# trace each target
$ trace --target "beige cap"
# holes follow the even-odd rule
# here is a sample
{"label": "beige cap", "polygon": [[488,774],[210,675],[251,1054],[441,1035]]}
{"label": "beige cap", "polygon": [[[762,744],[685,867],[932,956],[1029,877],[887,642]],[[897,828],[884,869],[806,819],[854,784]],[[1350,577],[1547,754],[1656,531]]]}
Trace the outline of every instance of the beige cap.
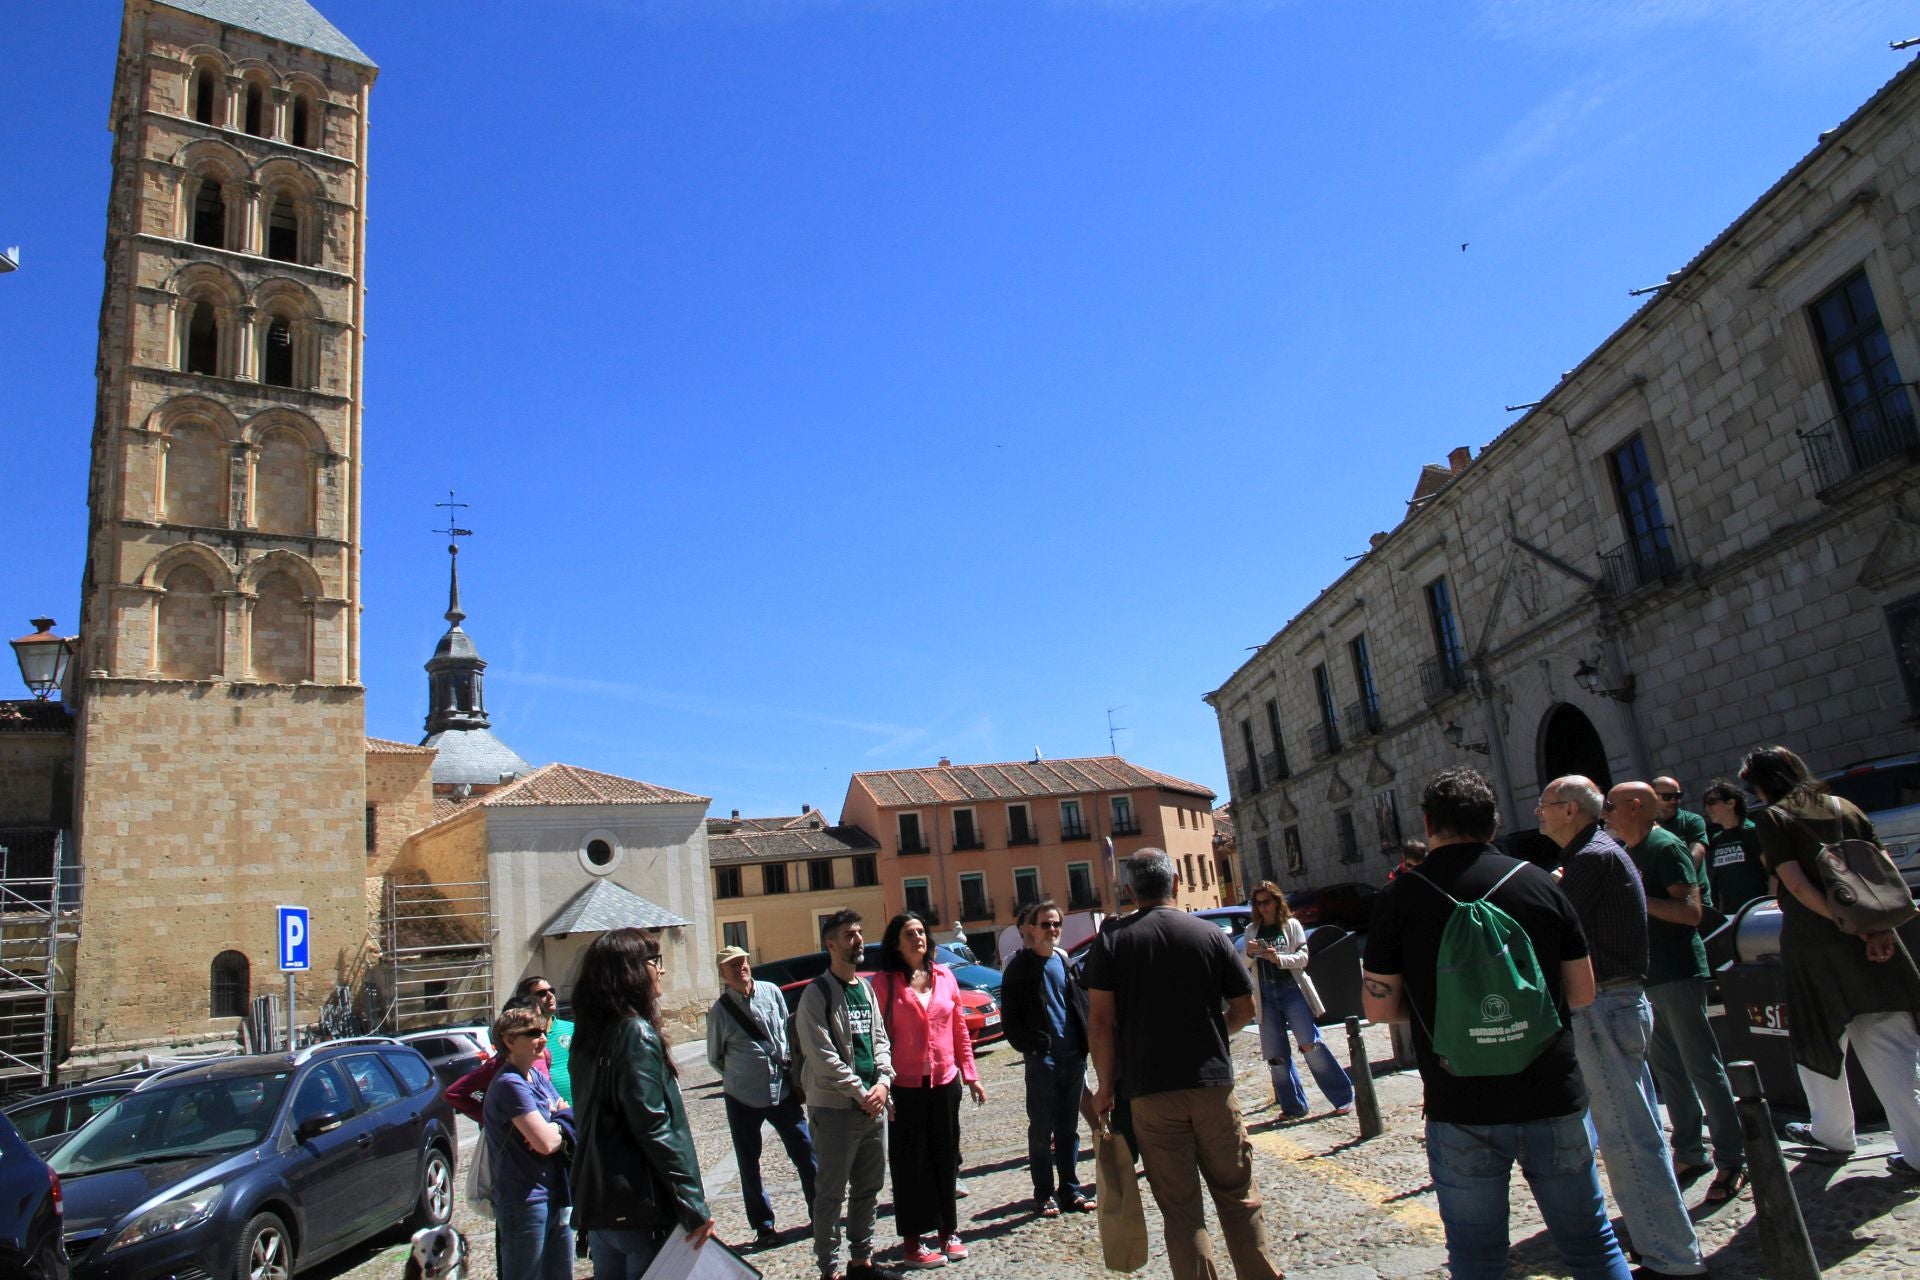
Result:
{"label": "beige cap", "polygon": [[723,967],[736,960],[748,958],[749,954],[746,950],[737,946],[728,945],[720,950],[717,957],[717,965]]}

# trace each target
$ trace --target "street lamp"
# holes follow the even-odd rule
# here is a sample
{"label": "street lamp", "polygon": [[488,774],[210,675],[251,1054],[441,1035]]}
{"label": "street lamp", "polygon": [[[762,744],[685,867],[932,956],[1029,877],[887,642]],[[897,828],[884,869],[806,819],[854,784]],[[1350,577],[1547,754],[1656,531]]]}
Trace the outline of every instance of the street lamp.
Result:
{"label": "street lamp", "polygon": [[1635,679],[1631,672],[1627,674],[1619,687],[1613,687],[1605,684],[1603,675],[1598,665],[1588,660],[1581,660],[1573,674],[1576,681],[1589,693],[1629,704],[1635,699]]}
{"label": "street lamp", "polygon": [[1443,731],[1443,736],[1451,747],[1485,755],[1491,753],[1488,744],[1484,742],[1469,743],[1465,741],[1466,731],[1456,722],[1450,722]]}
{"label": "street lamp", "polygon": [[71,646],[68,639],[50,633],[55,621],[47,616],[31,619],[35,633],[11,640],[23,681],[39,700],[46,700],[62,686],[71,654]]}

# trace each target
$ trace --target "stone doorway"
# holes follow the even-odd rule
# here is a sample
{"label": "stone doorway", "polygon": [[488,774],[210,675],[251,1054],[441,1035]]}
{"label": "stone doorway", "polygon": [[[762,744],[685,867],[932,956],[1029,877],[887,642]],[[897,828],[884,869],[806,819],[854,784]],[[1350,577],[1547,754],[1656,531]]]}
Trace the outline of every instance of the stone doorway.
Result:
{"label": "stone doorway", "polygon": [[1562,703],[1552,707],[1543,722],[1540,737],[1538,786],[1543,787],[1554,778],[1574,774],[1589,777],[1605,793],[1613,784],[1605,748],[1599,733],[1587,716],[1571,704]]}

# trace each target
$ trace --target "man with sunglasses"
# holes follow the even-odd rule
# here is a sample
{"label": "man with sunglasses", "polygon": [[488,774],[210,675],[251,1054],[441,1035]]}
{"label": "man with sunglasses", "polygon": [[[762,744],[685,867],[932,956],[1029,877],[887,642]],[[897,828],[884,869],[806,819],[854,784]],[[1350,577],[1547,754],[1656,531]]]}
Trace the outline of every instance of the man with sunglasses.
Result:
{"label": "man with sunglasses", "polygon": [[[1704,867],[1708,843],[1708,829],[1704,818],[1698,814],[1679,807],[1686,794],[1676,778],[1664,775],[1654,779],[1652,785],[1657,803],[1656,818],[1659,827],[1679,837],[1686,846],[1697,867]],[[1711,903],[1710,894],[1702,900]]]}
{"label": "man with sunglasses", "polygon": [[1078,1118],[1088,1052],[1088,996],[1069,969],[1059,943],[1064,918],[1057,904],[1047,899],[1022,915],[1032,942],[1008,960],[1002,983],[1003,1024],[1009,1043],[1024,1056],[1029,1165],[1038,1215],[1053,1218],[1061,1211],[1089,1212],[1096,1204],[1077,1180]]}

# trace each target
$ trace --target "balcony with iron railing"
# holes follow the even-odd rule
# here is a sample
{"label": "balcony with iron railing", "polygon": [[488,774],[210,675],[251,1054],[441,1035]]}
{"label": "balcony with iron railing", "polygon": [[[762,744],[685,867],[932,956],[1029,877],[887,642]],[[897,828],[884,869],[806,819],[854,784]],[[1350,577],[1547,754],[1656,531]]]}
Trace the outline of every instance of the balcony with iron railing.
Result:
{"label": "balcony with iron railing", "polygon": [[1434,656],[1423,661],[1420,667],[1420,678],[1425,701],[1431,704],[1468,688],[1469,674],[1462,654],[1448,653]]}
{"label": "balcony with iron railing", "polygon": [[1892,458],[1904,455],[1909,462],[1920,461],[1920,426],[1916,425],[1914,384],[1893,384],[1810,431],[1798,432],[1809,469],[1815,477],[1816,492],[1823,495],[1845,481]]}
{"label": "balcony with iron railing", "polygon": [[1102,894],[1096,889],[1070,890],[1069,894],[1068,907],[1070,911],[1099,909],[1102,905]]}
{"label": "balcony with iron railing", "polygon": [[1310,732],[1309,741],[1311,753],[1315,759],[1327,759],[1339,753],[1343,749],[1339,728],[1335,722],[1327,721],[1313,727]]}
{"label": "balcony with iron railing", "polygon": [[991,921],[995,915],[993,898],[989,897],[963,893],[960,908],[960,918],[962,922],[985,920]]}
{"label": "balcony with iron railing", "polygon": [[923,837],[916,837],[910,838],[902,837],[899,843],[898,853],[902,855],[916,855],[930,853],[930,847]]}
{"label": "balcony with iron railing", "polygon": [[1600,555],[1603,577],[1614,596],[1623,596],[1673,580],[1679,575],[1680,561],[1671,530],[1663,525],[1653,525],[1630,540]]}
{"label": "balcony with iron railing", "polygon": [[1349,733],[1355,740],[1380,733],[1382,726],[1382,720],[1376,695],[1351,702],[1346,709],[1346,721]]}
{"label": "balcony with iron railing", "polygon": [[1266,785],[1270,786],[1290,778],[1290,769],[1283,755],[1275,753],[1261,755],[1261,774]]}
{"label": "balcony with iron railing", "polygon": [[1261,770],[1249,767],[1244,767],[1236,771],[1240,794],[1250,797],[1258,793],[1262,788],[1265,780]]}
{"label": "balcony with iron railing", "polygon": [[1091,838],[1091,830],[1082,823],[1068,824],[1063,821],[1060,839],[1064,841],[1074,841],[1087,840]]}
{"label": "balcony with iron railing", "polygon": [[962,851],[981,850],[987,848],[983,837],[977,832],[966,834],[956,833],[952,847],[954,851]]}
{"label": "balcony with iron railing", "polygon": [[1007,838],[1007,844],[1011,847],[1034,845],[1040,843],[1040,838],[1036,828],[1029,826],[1023,830],[1009,827]]}
{"label": "balcony with iron railing", "polygon": [[1130,817],[1122,818],[1115,817],[1110,831],[1113,836],[1132,836],[1141,834],[1141,827],[1137,818]]}

